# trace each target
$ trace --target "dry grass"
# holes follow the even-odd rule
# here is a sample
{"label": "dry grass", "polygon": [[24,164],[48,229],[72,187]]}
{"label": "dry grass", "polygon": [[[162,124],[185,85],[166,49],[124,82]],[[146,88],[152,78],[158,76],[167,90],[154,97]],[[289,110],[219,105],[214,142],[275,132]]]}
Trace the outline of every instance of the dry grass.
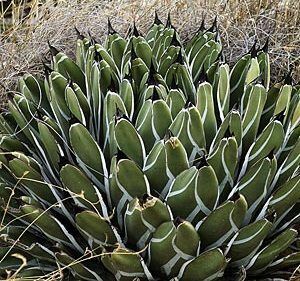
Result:
{"label": "dry grass", "polygon": [[139,29],[145,33],[153,20],[155,8],[164,21],[168,12],[172,15],[173,23],[183,38],[189,37],[198,27],[205,13],[208,25],[217,14],[227,60],[231,63],[248,50],[256,38],[262,43],[270,35],[270,53],[272,64],[273,81],[278,79],[294,65],[294,78],[299,81],[300,75],[299,63],[300,59],[300,2],[296,0],[246,0],[242,1],[234,0],[146,0],[142,1],[116,0],[109,1],[89,0],[48,0],[44,1],[32,0],[24,6],[24,2],[30,1],[20,0],[12,6],[12,20],[9,27],[3,15],[8,13],[4,10],[0,15],[0,24],[6,23],[6,28],[0,36],[0,85],[0,100],[5,101],[5,89],[15,89],[17,79],[26,72],[41,73],[41,60],[48,53],[47,40],[57,47],[72,55],[74,51],[76,36],[74,26],[86,33],[90,31],[93,36],[101,41],[105,35],[107,18],[110,17],[115,29],[121,33],[125,33],[129,25],[135,20]]}

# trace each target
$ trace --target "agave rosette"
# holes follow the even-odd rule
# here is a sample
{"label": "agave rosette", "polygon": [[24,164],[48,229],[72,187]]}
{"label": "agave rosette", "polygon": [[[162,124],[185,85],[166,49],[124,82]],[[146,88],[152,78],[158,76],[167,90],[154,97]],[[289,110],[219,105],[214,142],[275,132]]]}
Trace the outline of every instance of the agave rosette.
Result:
{"label": "agave rosette", "polygon": [[1,113],[0,172],[1,225],[0,276],[27,277],[41,276],[90,280],[208,280],[281,275],[283,271],[297,266],[300,262],[299,237],[296,226],[299,222],[300,172],[300,87],[292,84],[291,75],[270,87],[270,66],[267,43],[261,48],[255,46],[231,67],[225,62],[216,23],[206,30],[203,23],[189,42],[182,43],[169,18],[164,26],[157,17],[145,37],[134,26],[125,39],[108,24],[108,35],[104,46],[78,33],[75,62],[51,45],[51,63],[45,63],[45,78],[41,79],[28,74],[19,80],[19,91],[10,98],[8,110]]}

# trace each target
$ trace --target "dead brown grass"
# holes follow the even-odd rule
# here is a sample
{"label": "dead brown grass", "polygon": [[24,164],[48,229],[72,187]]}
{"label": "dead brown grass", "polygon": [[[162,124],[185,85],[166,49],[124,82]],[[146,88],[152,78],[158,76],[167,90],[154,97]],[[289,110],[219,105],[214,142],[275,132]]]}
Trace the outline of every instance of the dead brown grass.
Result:
{"label": "dead brown grass", "polygon": [[[270,53],[272,64],[273,81],[287,72],[291,66],[294,66],[294,76],[296,80],[300,79],[299,63],[300,59],[300,4],[299,0],[226,0],[146,0],[142,1],[116,0],[107,1],[91,0],[47,0],[40,6],[41,1],[33,0],[28,3],[25,12],[18,3],[13,6],[14,12],[13,23],[0,36],[0,86],[0,99],[5,102],[6,98],[5,93],[8,89],[15,89],[17,79],[26,72],[41,73],[41,59],[48,54],[47,40],[57,47],[72,55],[74,51],[76,36],[74,26],[86,33],[90,31],[93,36],[101,41],[105,35],[107,18],[110,17],[115,29],[121,33],[125,33],[129,25],[135,20],[140,31],[145,32],[153,20],[154,11],[156,10],[164,21],[169,11],[173,19],[173,24],[178,30],[182,38],[187,38],[197,29],[204,14],[206,17],[208,26],[217,14],[227,60],[231,63],[248,50],[256,38],[263,43],[268,35],[270,39]],[[0,15],[0,22],[4,20],[5,10]]]}

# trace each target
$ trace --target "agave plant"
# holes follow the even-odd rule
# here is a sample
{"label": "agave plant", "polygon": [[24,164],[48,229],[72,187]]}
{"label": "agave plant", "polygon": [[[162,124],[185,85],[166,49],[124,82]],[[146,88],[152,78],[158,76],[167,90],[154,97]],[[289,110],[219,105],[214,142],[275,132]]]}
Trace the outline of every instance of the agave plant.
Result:
{"label": "agave plant", "polygon": [[225,280],[261,278],[287,274],[300,263],[299,235],[297,231],[300,209],[300,87],[293,84],[290,74],[270,87],[270,66],[267,43],[262,47],[255,45],[230,68],[224,57],[216,23],[206,30],[203,22],[199,29],[189,41],[183,43],[169,19],[164,26],[156,15],[154,23],[143,37],[134,25],[124,39],[108,23],[108,34],[104,46],[78,32],[75,62],[50,44],[51,61],[44,63],[45,75],[43,79],[28,74],[19,80],[19,92],[10,96],[9,109],[0,114],[1,143],[0,170],[1,227],[0,272],[2,278],[73,280]]}

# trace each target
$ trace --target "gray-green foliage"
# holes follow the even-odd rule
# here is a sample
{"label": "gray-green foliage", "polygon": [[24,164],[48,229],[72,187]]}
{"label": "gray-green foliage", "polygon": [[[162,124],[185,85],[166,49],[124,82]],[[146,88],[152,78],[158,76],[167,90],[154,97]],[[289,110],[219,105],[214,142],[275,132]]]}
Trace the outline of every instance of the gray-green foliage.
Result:
{"label": "gray-green foliage", "polygon": [[[41,79],[28,74],[19,80],[19,91],[9,100],[9,109],[0,114],[1,139],[0,144],[0,187],[1,221],[0,276],[5,279],[8,275],[22,278],[62,273],[61,279],[92,280],[206,280],[244,278],[240,276],[274,276],[286,268],[293,268],[300,263],[299,236],[295,226],[299,222],[300,172],[300,87],[292,85],[290,76],[271,86],[269,57],[266,44],[262,49],[255,46],[230,68],[222,57],[222,47],[215,24],[209,29],[200,28],[188,42],[183,43],[169,19],[165,27],[157,17],[145,37],[140,35],[135,26],[125,39],[109,26],[109,33],[103,47],[92,38],[86,38],[79,34],[76,49],[76,62],[50,45],[51,63],[45,65],[45,78]],[[20,255],[27,259],[23,267]]]}

